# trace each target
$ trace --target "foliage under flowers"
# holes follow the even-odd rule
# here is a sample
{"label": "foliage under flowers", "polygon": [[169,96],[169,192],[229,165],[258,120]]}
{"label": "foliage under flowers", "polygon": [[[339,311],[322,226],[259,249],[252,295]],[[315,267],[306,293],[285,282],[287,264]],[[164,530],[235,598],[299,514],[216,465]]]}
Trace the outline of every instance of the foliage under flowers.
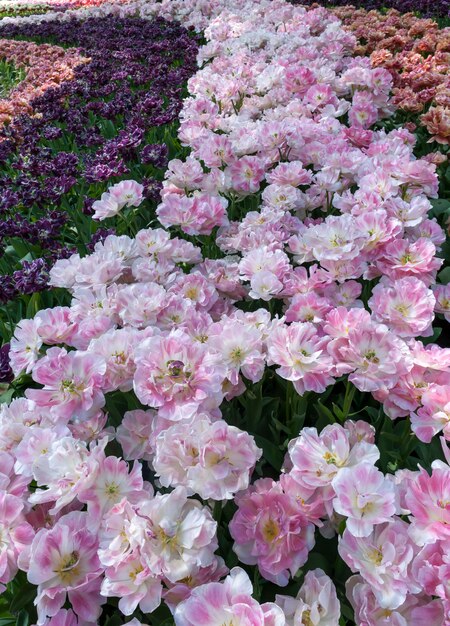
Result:
{"label": "foliage under flowers", "polygon": [[[128,236],[108,235],[90,255],[58,260],[50,271],[50,284],[71,293],[70,305],[44,309],[17,324],[9,353],[17,398],[0,409],[0,578],[15,611],[41,626],[105,624],[150,624],[185,626],[387,626],[446,626],[450,619],[448,573],[450,506],[450,352],[439,334],[450,314],[450,295],[444,268],[446,204],[439,193],[436,160],[408,129],[395,123],[391,74],[365,57],[353,57],[356,40],[327,10],[295,8],[284,0],[193,2],[167,1],[139,3],[131,10],[178,19],[188,13],[208,40],[197,55],[202,68],[188,82],[189,94],[181,111],[179,137],[190,156],[169,161],[157,211],[159,221]],[[94,219],[108,219],[139,204],[144,189],[138,181],[111,179],[93,204]],[[37,607],[17,600],[19,582]]]}
{"label": "foliage under flowers", "polygon": [[8,61],[4,60],[0,60],[0,98],[4,98],[9,95],[9,94],[16,84],[22,81],[24,77],[24,73],[23,70],[10,61]]}

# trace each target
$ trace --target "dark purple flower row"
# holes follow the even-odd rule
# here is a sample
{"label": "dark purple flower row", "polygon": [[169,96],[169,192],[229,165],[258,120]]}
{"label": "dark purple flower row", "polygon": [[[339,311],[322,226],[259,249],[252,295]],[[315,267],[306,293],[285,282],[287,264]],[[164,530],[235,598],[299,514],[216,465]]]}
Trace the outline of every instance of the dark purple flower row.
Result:
{"label": "dark purple flower row", "polygon": [[91,62],[77,67],[74,80],[63,83],[58,89],[50,89],[32,103],[36,115],[20,117],[0,132],[0,243],[3,248],[10,242],[22,240],[20,248],[29,247],[32,260],[0,277],[0,301],[4,302],[17,296],[45,289],[49,266],[57,259],[72,253],[74,249],[89,250],[103,235],[90,218],[92,202],[113,182],[125,178],[135,178],[144,183],[148,200],[144,207],[143,224],[153,217],[153,206],[158,200],[163,170],[169,156],[169,149],[163,142],[165,129],[176,121],[181,107],[185,82],[196,70],[197,41],[188,31],[177,24],[158,19],[151,22],[137,18],[106,17],[86,20],[22,25],[3,25],[0,29],[1,36],[78,47],[83,55],[91,58]]}
{"label": "dark purple flower row", "polygon": [[290,0],[295,4],[310,5],[319,4],[326,7],[338,7],[351,5],[358,9],[362,8],[368,10],[378,10],[394,8],[403,13],[410,12],[420,13],[421,16],[428,17],[450,17],[450,0],[353,0]]}

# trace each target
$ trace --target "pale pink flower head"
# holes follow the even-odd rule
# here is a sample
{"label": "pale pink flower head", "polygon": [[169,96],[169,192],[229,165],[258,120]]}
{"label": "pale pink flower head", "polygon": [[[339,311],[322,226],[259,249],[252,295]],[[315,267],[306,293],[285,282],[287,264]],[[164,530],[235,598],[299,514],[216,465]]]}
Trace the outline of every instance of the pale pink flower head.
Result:
{"label": "pale pink flower head", "polygon": [[346,261],[351,260],[358,256],[365,243],[367,236],[363,230],[356,224],[353,216],[346,214],[336,216],[328,216],[323,223],[310,226],[304,233],[302,237],[303,243],[310,252],[313,258],[319,261]]}
{"label": "pale pink flower head", "polygon": [[133,180],[124,180],[110,187],[108,191],[112,199],[116,201],[121,210],[124,206],[133,207],[138,207],[143,201],[144,186]]}
{"label": "pale pink flower head", "polygon": [[432,472],[430,476],[423,468],[415,479],[409,482],[409,488],[405,496],[406,503],[411,513],[411,536],[419,546],[450,538],[450,466],[434,462]]}
{"label": "pale pink flower head", "polygon": [[403,337],[427,336],[433,333],[431,327],[434,317],[435,298],[432,291],[419,279],[412,276],[408,276],[394,281],[386,280],[375,286],[368,304],[372,310],[372,315],[374,320],[385,324],[398,335]]}
{"label": "pale pink flower head", "polygon": [[442,431],[446,440],[450,440],[450,385],[446,385],[430,384],[421,396],[421,406],[415,413],[411,413],[411,429],[422,442],[430,443],[435,435]]}
{"label": "pale pink flower head", "polygon": [[200,410],[202,403],[217,397],[217,407],[222,399],[221,387],[225,374],[225,368],[221,365],[217,356],[207,351],[203,345],[195,342],[183,330],[173,330],[166,336],[154,336],[144,340],[135,355],[137,367],[134,379],[134,390],[140,401],[154,408],[159,408],[159,414],[163,417],[174,420],[191,418]]}
{"label": "pale pink flower head", "polygon": [[174,616],[175,626],[221,626],[230,624],[242,626],[285,626],[285,620],[282,610],[274,604],[268,603],[261,605],[251,597],[253,589],[247,574],[240,567],[234,567],[229,575],[222,583],[216,582],[208,583],[195,588],[188,599],[180,603],[175,610]]}
{"label": "pale pink flower head", "polygon": [[263,352],[262,336],[260,331],[245,319],[241,321],[234,319],[224,319],[209,327],[207,345],[220,355],[221,362],[227,367],[226,377],[235,386],[238,382],[240,373],[256,384],[262,377],[265,367],[265,356]]}
{"label": "pale pink flower head", "polygon": [[[383,324],[363,320],[359,326],[348,328],[347,338],[341,337],[329,343],[328,350],[334,361],[336,372],[340,375],[351,372],[348,379],[361,391],[376,391],[380,389],[390,389],[395,385],[400,376],[407,374],[413,366],[413,360],[407,345]],[[328,325],[324,327],[325,332],[336,332]],[[368,312],[362,311],[360,316],[364,316]]]}
{"label": "pale pink flower head", "polygon": [[28,486],[30,481],[29,477],[21,475],[17,475],[14,470],[14,456],[8,452],[0,451],[0,490],[17,497],[25,500],[28,494]]}
{"label": "pale pink flower head", "polygon": [[250,280],[250,287],[249,296],[254,299],[261,299],[265,301],[268,301],[281,292],[283,288],[283,284],[272,271],[264,270],[260,270],[253,274]]}
{"label": "pale pink flower head", "polygon": [[173,491],[167,494],[158,494],[152,499],[142,502],[139,507],[139,515],[146,518],[147,526],[145,543],[141,546],[141,550],[151,570],[163,576],[173,583],[178,582],[196,572],[201,567],[208,567],[215,559],[214,553],[218,546],[216,535],[217,525],[212,516],[209,508],[202,506],[198,500],[188,499],[186,491],[183,487],[176,487]]}
{"label": "pale pink flower head", "polygon": [[202,181],[204,176],[203,169],[199,161],[192,157],[188,157],[185,161],[178,159],[174,159],[169,162],[165,177],[171,184],[181,189],[190,190],[198,188]]}
{"label": "pale pink flower head", "polygon": [[354,95],[351,108],[348,114],[349,118],[349,122],[352,127],[367,129],[377,121],[378,117],[378,112],[377,108],[373,102],[371,95],[368,93],[360,91],[356,91]]}
{"label": "pale pink flower head", "polygon": [[137,251],[140,256],[146,256],[158,258],[166,256],[170,257],[172,243],[169,232],[161,228],[152,229],[152,228],[140,230],[136,235],[135,242],[136,240]]}
{"label": "pale pink flower head", "polygon": [[279,249],[272,250],[269,246],[258,246],[245,254],[239,265],[239,269],[242,276],[246,279],[250,280],[261,272],[267,272],[273,275],[281,282],[291,270],[288,256],[281,250]]}
{"label": "pale pink flower head", "polygon": [[15,328],[14,335],[10,342],[10,351],[9,353],[10,365],[15,375],[19,375],[23,371],[29,374],[39,357],[39,352],[43,342],[38,330],[43,320],[37,317],[33,319],[25,319],[20,321]]}
{"label": "pale pink flower head", "polygon": [[137,329],[145,328],[154,325],[157,319],[158,315],[164,307],[166,292],[162,286],[152,282],[145,282],[122,286],[118,292],[115,301],[115,309],[123,326],[131,326]]}
{"label": "pale pink flower head", "polygon": [[306,294],[295,294],[286,310],[285,316],[287,322],[297,321],[302,322],[310,322],[316,324],[318,324],[324,321],[326,315],[332,307],[328,299],[320,296],[313,292],[310,292]]}
{"label": "pale pink flower head", "polygon": [[34,366],[32,376],[35,381],[45,386],[41,389],[28,389],[25,395],[41,407],[55,407],[60,415],[68,420],[75,413],[85,414],[96,411],[103,406],[105,401],[101,388],[106,367],[106,363],[103,357],[92,353],[73,351],[67,352],[64,348],[52,347]]}
{"label": "pale pink flower head", "polygon": [[104,439],[110,440],[114,439],[114,428],[111,426],[107,426],[108,415],[101,410],[97,411],[97,412],[90,414],[86,417],[74,417],[68,425],[68,428],[73,437],[87,443],[89,443]]}
{"label": "pale pink flower head", "polygon": [[349,432],[349,442],[352,447],[359,442],[364,441],[370,444],[375,444],[375,428],[367,422],[363,420],[346,420],[344,424],[344,428]]}
{"label": "pale pink flower head", "polygon": [[131,503],[137,502],[143,498],[152,496],[152,492],[144,490],[144,485],[142,475],[142,468],[140,464],[136,462],[130,472],[128,466],[125,461],[114,456],[106,456],[98,466],[94,482],[86,489],[81,491],[78,495],[79,502],[87,503],[88,507],[88,512],[92,519],[99,519],[106,513],[116,504],[126,497]]}
{"label": "pale pink flower head", "polygon": [[226,168],[225,172],[227,183],[230,189],[244,195],[254,193],[258,191],[261,183],[265,175],[265,161],[259,157],[255,156],[244,156],[235,160]]}
{"label": "pale pink flower head", "polygon": [[420,341],[409,341],[409,345],[413,361],[413,367],[407,374],[400,377],[396,384],[389,392],[381,390],[373,395],[376,399],[383,402],[385,412],[392,418],[409,415],[414,423],[419,428],[422,420],[425,429],[421,436],[429,436],[430,428],[437,433],[441,428],[445,428],[446,420],[444,415],[436,415],[436,422],[432,416],[437,413],[425,411],[420,418],[414,413],[422,403],[422,396],[429,387],[434,384],[445,387],[450,384],[450,350],[442,348],[435,344],[429,344],[425,347]]}
{"label": "pale pink flower head", "polygon": [[56,287],[62,287],[70,289],[75,285],[79,264],[81,260],[79,254],[73,254],[67,259],[58,259],[49,272],[50,276],[49,285]]}
{"label": "pale pink flower head", "polygon": [[447,539],[442,541],[437,541],[424,546],[414,560],[412,567],[412,573],[414,578],[424,592],[431,596],[436,596],[448,601],[450,598],[450,540]]}
{"label": "pale pink flower head", "polygon": [[222,167],[233,160],[233,153],[232,144],[226,135],[220,135],[211,132],[208,135],[207,139],[200,144],[198,151],[198,155],[208,168],[218,167]]}
{"label": "pale pink flower head", "polygon": [[151,613],[159,606],[161,601],[162,585],[160,577],[151,571],[140,551],[136,549],[114,566],[108,567],[105,572],[105,577],[102,582],[101,591],[102,596],[108,597],[112,596],[119,597],[118,607],[121,613],[129,616],[139,607],[143,613]]}
{"label": "pale pink flower head", "polygon": [[295,626],[298,624],[308,624],[308,626],[337,626],[339,623],[340,613],[340,605],[337,596],[335,587],[331,579],[320,569],[315,569],[307,572],[303,583],[295,599],[294,597],[276,595],[276,604],[282,608],[286,618],[286,626]]}
{"label": "pale pink flower head", "polygon": [[16,473],[29,477],[33,477],[33,470],[36,464],[41,460],[41,456],[47,454],[53,443],[65,436],[70,436],[70,432],[67,427],[58,425],[47,428],[36,425],[28,426],[21,441],[17,446],[15,452],[16,461],[14,467]]}
{"label": "pale pink flower head", "polygon": [[105,359],[106,363],[106,369],[102,384],[102,389],[105,393],[119,389],[124,392],[132,390],[133,384],[133,377],[135,369],[134,358],[134,350],[140,339],[139,334],[134,328],[124,328],[120,329],[111,329],[99,337],[92,340],[89,345],[88,352],[99,355]]}
{"label": "pale pink flower head", "polygon": [[123,559],[131,554],[144,545],[146,536],[147,524],[147,520],[138,514],[138,506],[130,504],[131,503],[125,498],[113,506],[103,516],[99,530],[99,548],[98,553],[101,564],[105,567],[115,567],[121,563]]}
{"label": "pale pink flower head", "polygon": [[173,614],[176,607],[180,602],[189,598],[195,588],[208,583],[217,582],[228,574],[229,570],[224,561],[221,557],[216,557],[212,563],[206,567],[201,567],[196,571],[192,572],[188,578],[175,583],[165,580],[164,582],[167,588],[163,592],[163,597],[165,602]]}
{"label": "pale pink flower head", "polygon": [[181,485],[186,487],[189,493],[197,493],[204,499],[224,500],[233,498],[235,493],[248,487],[251,474],[257,461],[261,455],[261,451],[256,445],[253,438],[247,433],[220,420],[213,423],[198,416],[192,424],[183,421],[162,432],[156,440],[156,451],[153,465],[162,485],[167,487]]}
{"label": "pale pink flower head", "polygon": [[79,493],[87,489],[95,479],[100,464],[104,458],[104,449],[107,443],[107,438],[103,439],[100,443],[89,450],[85,443],[71,437],[65,436],[54,441],[48,451],[32,466],[33,476],[38,486],[47,488],[37,489],[29,497],[30,504],[38,504],[50,502],[54,504],[50,510],[50,514],[55,514],[76,499]]}
{"label": "pale pink flower head", "polygon": [[48,345],[63,343],[71,345],[71,340],[73,336],[77,331],[77,326],[71,318],[71,311],[69,307],[56,306],[52,308],[39,311],[34,320],[40,320],[38,327],[38,333],[41,337],[44,343]]}
{"label": "pale pink flower head", "polygon": [[119,213],[122,207],[120,206],[115,197],[113,197],[109,192],[103,192],[100,199],[95,201],[92,206],[94,213],[92,216],[92,219],[102,221],[108,218],[113,217]]}
{"label": "pale pink flower head", "polygon": [[341,557],[353,572],[359,572],[366,582],[371,585],[372,590],[380,606],[389,609],[395,609],[404,603],[409,593],[417,593],[422,590],[411,574],[412,561],[417,553],[417,549],[408,534],[409,525],[399,518],[394,517],[392,521],[375,527],[370,535],[366,537],[355,537],[347,528],[340,538],[338,549]]}
{"label": "pale pink flower head", "polygon": [[297,501],[308,521],[319,527],[323,526],[322,518],[326,518],[327,514],[326,501],[324,501],[324,490],[307,486],[303,483],[298,482],[288,470],[289,466],[289,459],[285,459],[285,470],[287,473],[281,473],[279,481],[284,492],[287,493]]}
{"label": "pale pink flower head", "polygon": [[68,597],[74,611],[79,617],[87,621],[96,621],[100,614],[103,601],[99,593],[101,568],[97,554],[98,544],[97,536],[90,531],[86,513],[76,511],[61,517],[51,529],[41,529],[36,535],[31,545],[27,574],[28,580],[33,584],[38,586],[36,602],[40,624],[48,617],[52,617],[60,610]]}
{"label": "pale pink flower head", "polygon": [[283,491],[281,484],[268,479],[260,479],[246,491],[236,497],[238,509],[229,525],[231,535],[235,542],[233,549],[243,563],[251,565],[257,565],[263,577],[283,587],[288,584],[289,576],[294,576],[299,568],[306,562],[308,555],[314,544],[314,527],[307,519],[301,506],[294,497]]}
{"label": "pale pink flower head", "polygon": [[323,296],[332,304],[336,307],[345,307],[349,309],[355,307],[362,307],[362,301],[358,299],[362,291],[362,285],[354,280],[349,280],[340,284],[332,283],[323,288]]}
{"label": "pale pink flower head", "polygon": [[436,302],[435,311],[445,316],[446,321],[450,321],[450,283],[446,285],[437,284],[433,288],[433,292],[436,298]]}
{"label": "pale pink flower head", "polygon": [[354,608],[356,623],[367,626],[424,626],[444,626],[443,606],[441,600],[433,600],[428,596],[421,594],[415,595],[409,594],[402,605],[394,609],[390,609],[381,607],[370,585],[366,583],[361,576],[352,576],[346,583],[346,594]]}
{"label": "pale pink flower head", "polygon": [[435,281],[436,272],[442,264],[443,260],[436,257],[436,247],[431,241],[425,238],[421,238],[414,242],[410,242],[404,239],[398,239],[386,245],[382,256],[376,263],[378,270],[393,280],[402,278],[406,276],[414,276],[421,279],[427,286]]}
{"label": "pale pink flower head", "polygon": [[169,289],[169,293],[174,293],[182,297],[189,299],[199,309],[207,311],[212,307],[218,298],[217,292],[213,284],[199,272],[194,272],[188,275],[182,274]]}
{"label": "pale pink flower head", "polygon": [[228,222],[227,212],[228,202],[225,197],[210,193],[196,193],[194,195],[194,203],[192,208],[195,218],[190,228],[183,230],[189,234],[211,235],[214,228],[226,226]]}
{"label": "pale pink flower head", "polygon": [[4,491],[0,491],[0,534],[1,538],[0,551],[0,583],[7,584],[12,580],[18,571],[17,560],[22,551],[32,542],[35,533],[31,525],[25,520],[24,511],[25,505],[22,499]]}
{"label": "pale pink flower head", "polygon": [[397,511],[395,485],[389,480],[376,468],[368,462],[363,462],[353,467],[343,468],[333,480],[332,485],[336,495],[333,501],[333,507],[336,512],[347,517],[346,528],[356,537],[366,537],[371,533],[374,526],[390,520]]}
{"label": "pale pink flower head", "polygon": [[136,460],[140,459],[150,461],[153,457],[153,451],[150,440],[153,430],[153,423],[158,413],[153,409],[143,410],[139,409],[125,412],[121,423],[116,430],[116,438],[123,450],[123,455],[126,460]]}
{"label": "pale pink flower head", "polygon": [[374,444],[363,439],[355,442],[351,442],[351,434],[349,430],[336,423],[325,427],[319,434],[316,428],[310,427],[303,428],[299,437],[290,442],[288,449],[292,467],[290,473],[297,482],[307,488],[313,489],[320,488],[325,501],[329,500],[335,495],[332,486],[333,479],[345,468],[353,468],[364,462],[374,464],[379,458],[379,450]]}
{"label": "pale pink flower head", "polygon": [[267,341],[268,354],[267,365],[275,364],[281,366],[276,370],[278,375],[287,380],[292,381],[295,389],[301,395],[308,391],[323,392],[328,385],[332,383],[333,362],[327,351],[328,337],[320,336],[314,324],[307,322],[294,322],[289,326],[280,324],[274,327]]}
{"label": "pale pink flower head", "polygon": [[279,185],[291,185],[295,187],[302,185],[310,184],[312,179],[312,175],[310,171],[304,169],[303,164],[299,161],[293,161],[285,163],[280,163],[266,174],[267,183]]}

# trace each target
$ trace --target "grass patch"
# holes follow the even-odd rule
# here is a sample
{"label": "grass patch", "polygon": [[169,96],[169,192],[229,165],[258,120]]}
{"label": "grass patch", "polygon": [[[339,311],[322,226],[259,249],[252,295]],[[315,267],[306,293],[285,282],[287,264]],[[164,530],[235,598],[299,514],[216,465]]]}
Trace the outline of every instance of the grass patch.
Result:
{"label": "grass patch", "polygon": [[26,75],[26,71],[24,68],[18,67],[14,64],[3,59],[0,59],[0,98],[6,98],[13,88],[23,80]]}

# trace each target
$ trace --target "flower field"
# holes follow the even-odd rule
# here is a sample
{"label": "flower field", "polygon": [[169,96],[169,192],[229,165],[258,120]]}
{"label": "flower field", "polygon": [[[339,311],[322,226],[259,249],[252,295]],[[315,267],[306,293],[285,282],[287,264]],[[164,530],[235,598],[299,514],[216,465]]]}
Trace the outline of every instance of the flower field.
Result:
{"label": "flower field", "polygon": [[450,163],[450,3],[420,0],[314,3],[279,0],[3,0],[0,4],[0,552],[0,626],[450,626]]}

